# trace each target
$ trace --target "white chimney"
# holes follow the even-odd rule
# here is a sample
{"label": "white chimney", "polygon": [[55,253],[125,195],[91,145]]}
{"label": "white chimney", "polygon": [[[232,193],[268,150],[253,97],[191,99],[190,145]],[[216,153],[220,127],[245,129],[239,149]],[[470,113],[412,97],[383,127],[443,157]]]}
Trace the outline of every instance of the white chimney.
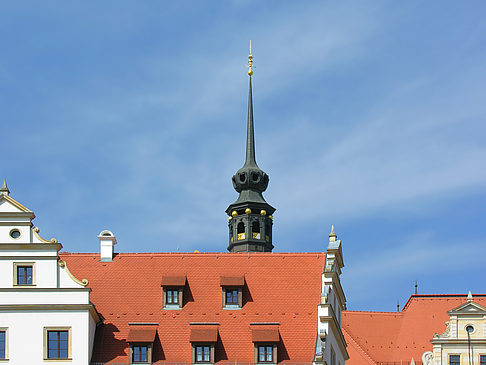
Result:
{"label": "white chimney", "polygon": [[112,262],[114,254],[114,246],[117,242],[115,237],[111,231],[107,230],[103,230],[99,235],[98,238],[100,242],[100,262]]}

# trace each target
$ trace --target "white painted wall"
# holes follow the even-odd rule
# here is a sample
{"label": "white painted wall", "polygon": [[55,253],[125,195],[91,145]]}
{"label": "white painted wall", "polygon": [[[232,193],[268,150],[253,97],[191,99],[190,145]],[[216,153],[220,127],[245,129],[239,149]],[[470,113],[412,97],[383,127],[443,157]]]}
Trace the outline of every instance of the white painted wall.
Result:
{"label": "white painted wall", "polygon": [[0,322],[3,327],[8,327],[8,336],[9,360],[8,364],[21,365],[45,364],[43,350],[44,332],[44,327],[71,327],[72,335],[72,361],[56,361],[56,364],[62,365],[66,364],[81,365],[88,365],[90,360],[90,349],[92,345],[89,340],[92,336],[90,329],[90,316],[88,311],[72,311],[68,312],[64,311],[44,311],[34,312],[18,311],[6,312],[0,311]]}
{"label": "white painted wall", "polygon": [[[89,313],[89,290],[68,274],[68,267],[59,265],[58,250],[61,246],[56,242],[41,238],[34,229],[31,220],[35,216],[28,209],[19,209],[19,204],[4,194],[0,193],[0,279],[0,327],[7,329],[8,364],[44,364],[44,327],[71,327],[71,336],[72,360],[68,361],[53,360],[58,364],[79,364],[88,365],[91,357],[97,320]],[[33,264],[34,274],[34,285],[24,286],[16,286],[14,282],[14,263],[20,264],[25,263]],[[22,234],[17,240],[9,236],[11,229],[18,229]],[[55,308],[51,305],[66,305],[62,308]],[[34,307],[50,305],[49,309]],[[86,305],[81,310],[78,305]]]}

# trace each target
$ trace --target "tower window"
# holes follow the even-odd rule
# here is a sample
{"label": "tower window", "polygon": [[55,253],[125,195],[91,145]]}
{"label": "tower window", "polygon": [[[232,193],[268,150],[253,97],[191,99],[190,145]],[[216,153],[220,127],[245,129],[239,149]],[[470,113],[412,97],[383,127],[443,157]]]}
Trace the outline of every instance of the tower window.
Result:
{"label": "tower window", "polygon": [[261,238],[260,227],[260,223],[257,221],[252,223],[252,238],[256,239],[260,239]]}
{"label": "tower window", "polygon": [[242,240],[246,238],[245,231],[245,226],[243,222],[239,222],[237,226],[237,238],[238,240]]}

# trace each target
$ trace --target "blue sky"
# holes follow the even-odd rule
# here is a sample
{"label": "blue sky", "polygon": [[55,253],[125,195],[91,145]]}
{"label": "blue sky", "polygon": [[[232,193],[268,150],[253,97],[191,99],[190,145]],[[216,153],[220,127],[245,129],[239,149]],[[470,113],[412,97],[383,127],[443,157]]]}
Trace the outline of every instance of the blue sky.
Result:
{"label": "blue sky", "polygon": [[6,178],[13,197],[35,211],[42,236],[57,238],[67,251],[99,252],[98,232],[110,228],[117,236],[119,252],[154,251],[225,251],[227,246],[227,220],[224,209],[237,198],[230,177],[243,165],[248,82],[246,59],[251,38],[255,65],[253,82],[257,156],[260,167],[271,176],[265,199],[276,208],[274,230],[275,252],[325,251],[331,223],[342,240],[346,266],[342,278],[350,309],[396,310],[397,299],[403,306],[418,279],[420,293],[450,293],[485,292],[486,217],[486,30],[484,2],[426,1],[349,1],[345,2],[237,1],[122,1],[82,2],[49,1],[0,3],[0,129],[2,134],[0,176]]}

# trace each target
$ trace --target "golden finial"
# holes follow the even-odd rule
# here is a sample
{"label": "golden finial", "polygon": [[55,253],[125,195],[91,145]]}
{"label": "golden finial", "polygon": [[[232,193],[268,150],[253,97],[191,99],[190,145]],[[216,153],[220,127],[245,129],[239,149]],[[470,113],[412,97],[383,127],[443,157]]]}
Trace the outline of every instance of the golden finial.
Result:
{"label": "golden finial", "polygon": [[253,64],[252,57],[253,59],[251,52],[251,39],[250,42],[250,47],[248,59],[248,68],[249,66],[248,75],[251,77],[253,75],[252,66],[252,62]]}

